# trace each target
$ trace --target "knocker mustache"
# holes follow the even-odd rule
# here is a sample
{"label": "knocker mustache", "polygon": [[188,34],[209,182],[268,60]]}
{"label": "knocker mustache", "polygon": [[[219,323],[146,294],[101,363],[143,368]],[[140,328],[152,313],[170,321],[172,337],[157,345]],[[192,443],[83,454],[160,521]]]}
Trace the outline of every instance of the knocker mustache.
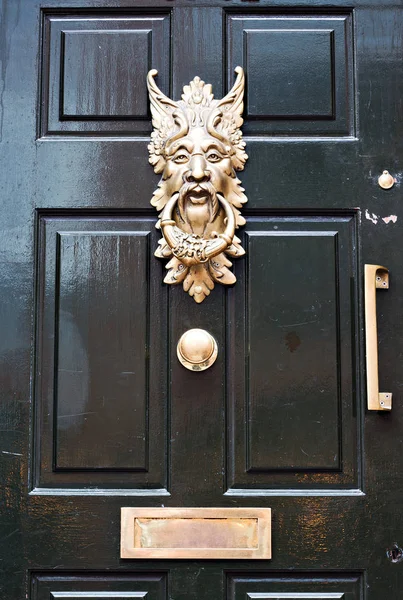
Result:
{"label": "knocker mustache", "polygon": [[213,222],[217,216],[219,209],[219,205],[216,190],[210,181],[198,183],[185,181],[185,182],[179,191],[179,195],[177,205],[179,217],[192,228],[191,222],[187,215],[187,203],[189,202],[194,205],[206,205],[208,219],[206,224]]}

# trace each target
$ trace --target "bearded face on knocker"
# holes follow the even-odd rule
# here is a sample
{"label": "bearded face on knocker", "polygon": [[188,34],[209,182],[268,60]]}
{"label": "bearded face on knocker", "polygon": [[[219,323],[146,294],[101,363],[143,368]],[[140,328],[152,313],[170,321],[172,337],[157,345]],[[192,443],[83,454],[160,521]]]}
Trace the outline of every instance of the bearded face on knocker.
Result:
{"label": "bearded face on knocker", "polygon": [[228,257],[238,257],[245,253],[234,230],[246,222],[239,210],[247,199],[235,172],[243,169],[247,158],[241,133],[244,85],[244,74],[242,68],[236,67],[237,79],[231,91],[221,100],[214,99],[211,84],[205,84],[198,76],[183,89],[182,99],[176,102],[165,96],[158,88],[154,80],[157,70],[150,71],[147,78],[154,131],[149,145],[150,161],[156,173],[162,173],[161,179],[150,203],[160,212],[157,227],[161,229],[163,236],[155,253],[157,257],[170,259],[166,266],[168,272],[164,280],[168,284],[183,283],[183,287],[196,302],[202,302],[214,287],[215,282],[227,285],[235,283],[236,279],[230,268],[232,264]]}

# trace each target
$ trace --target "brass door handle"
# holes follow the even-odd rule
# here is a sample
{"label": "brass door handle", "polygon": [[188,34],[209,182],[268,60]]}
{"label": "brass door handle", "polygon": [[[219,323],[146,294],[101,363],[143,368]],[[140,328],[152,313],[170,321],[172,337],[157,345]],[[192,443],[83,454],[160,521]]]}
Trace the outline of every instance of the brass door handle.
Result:
{"label": "brass door handle", "polygon": [[389,289],[389,273],[388,269],[379,265],[375,265],[365,264],[365,315],[366,349],[367,389],[367,404],[368,410],[387,411],[391,410],[392,404],[392,393],[379,393],[378,355],[377,323],[376,306],[376,289]]}

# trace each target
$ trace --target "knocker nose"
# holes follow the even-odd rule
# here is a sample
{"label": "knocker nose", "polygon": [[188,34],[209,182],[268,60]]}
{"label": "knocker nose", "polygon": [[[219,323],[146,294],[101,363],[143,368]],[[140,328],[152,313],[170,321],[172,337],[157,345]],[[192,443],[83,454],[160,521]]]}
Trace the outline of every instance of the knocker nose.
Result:
{"label": "knocker nose", "polygon": [[210,179],[210,172],[206,168],[207,164],[203,156],[199,155],[195,155],[192,159],[190,165],[190,169],[186,175],[186,180],[189,182],[195,182],[199,183],[209,181]]}

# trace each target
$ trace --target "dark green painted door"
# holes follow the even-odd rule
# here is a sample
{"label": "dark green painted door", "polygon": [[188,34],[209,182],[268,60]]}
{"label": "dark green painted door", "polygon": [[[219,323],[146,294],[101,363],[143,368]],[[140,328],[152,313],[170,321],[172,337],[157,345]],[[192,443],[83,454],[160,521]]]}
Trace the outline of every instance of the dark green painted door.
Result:
{"label": "dark green painted door", "polygon": [[[291,599],[397,600],[403,596],[403,566],[397,546],[403,545],[403,413],[401,367],[403,348],[402,174],[403,170],[403,10],[390,0],[298,2],[223,0],[3,0],[0,37],[1,263],[0,495],[1,525],[0,580],[3,600],[96,599],[198,600]],[[231,290],[220,286],[199,306],[178,286],[170,289],[162,283],[164,264],[152,255],[157,242],[156,213],[149,203],[158,180],[148,163],[147,144],[151,129],[145,79],[149,67],[158,68],[158,85],[175,100],[195,74],[212,84],[217,98],[231,87],[235,65],[243,66],[247,75],[244,131],[249,159],[241,180],[250,201],[243,211],[248,221],[240,235],[248,254],[233,263],[238,282]],[[135,561],[119,559],[120,506],[271,507],[273,511],[273,559],[269,561]],[[383,264],[391,270],[391,289],[378,297],[380,387],[395,394],[392,413],[366,411],[363,296],[363,263]],[[218,339],[219,355],[213,367],[202,373],[187,372],[176,359],[176,344],[183,331],[202,326]],[[390,191],[381,190],[376,179],[385,168],[398,180]]]}

